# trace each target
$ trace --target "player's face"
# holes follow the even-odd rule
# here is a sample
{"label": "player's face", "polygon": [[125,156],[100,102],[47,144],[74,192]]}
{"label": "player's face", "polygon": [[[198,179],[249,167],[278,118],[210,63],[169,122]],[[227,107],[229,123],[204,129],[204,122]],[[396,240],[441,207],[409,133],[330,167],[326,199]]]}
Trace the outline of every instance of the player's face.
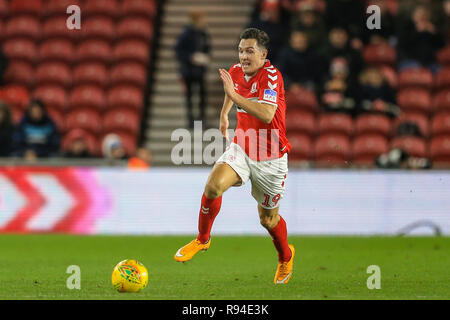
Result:
{"label": "player's face", "polygon": [[256,39],[242,39],[239,44],[238,48],[239,52],[239,58],[242,68],[243,72],[247,75],[253,75],[258,72],[259,69],[264,65],[267,54],[267,50],[261,49],[258,45]]}

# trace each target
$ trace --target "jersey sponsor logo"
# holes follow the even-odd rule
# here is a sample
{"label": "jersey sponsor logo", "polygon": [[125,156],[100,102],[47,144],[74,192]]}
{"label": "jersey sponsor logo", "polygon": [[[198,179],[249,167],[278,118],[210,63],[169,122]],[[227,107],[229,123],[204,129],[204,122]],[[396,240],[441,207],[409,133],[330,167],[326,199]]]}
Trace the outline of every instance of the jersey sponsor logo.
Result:
{"label": "jersey sponsor logo", "polygon": [[256,93],[257,91],[257,82],[256,82],[252,84],[251,93]]}
{"label": "jersey sponsor logo", "polygon": [[277,92],[271,89],[265,89],[264,92],[263,100],[266,100],[275,103],[277,102]]}

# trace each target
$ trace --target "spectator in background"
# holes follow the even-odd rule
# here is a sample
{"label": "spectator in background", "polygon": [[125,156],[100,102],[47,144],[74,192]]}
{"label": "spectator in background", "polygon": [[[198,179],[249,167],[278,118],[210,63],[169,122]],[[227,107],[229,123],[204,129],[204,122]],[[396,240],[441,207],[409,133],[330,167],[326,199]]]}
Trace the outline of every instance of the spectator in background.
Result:
{"label": "spectator in background", "polygon": [[11,113],[8,105],[4,102],[0,100],[0,157],[6,157],[10,156],[12,144],[12,138],[14,130],[14,126],[12,122]]}
{"label": "spectator in background", "polygon": [[91,158],[93,157],[90,152],[86,141],[81,135],[73,140],[64,154],[65,158],[73,158],[84,159]]}
{"label": "spectator in background", "polygon": [[306,33],[308,37],[310,46],[315,49],[319,49],[322,47],[327,36],[327,31],[324,23],[321,17],[312,4],[307,2],[300,5],[298,14],[294,16],[292,26],[292,30],[300,30]]}
{"label": "spectator in background", "polygon": [[104,157],[110,160],[125,160],[128,158],[127,153],[123,145],[123,143],[119,136],[113,133],[109,133],[111,134],[106,135],[102,143],[102,149]]}
{"label": "spectator in background", "polygon": [[365,45],[372,44],[377,44],[386,43],[395,46],[396,42],[395,35],[396,27],[395,22],[396,18],[392,15],[388,8],[386,4],[386,0],[371,0],[369,4],[378,6],[380,9],[380,29],[373,29],[363,28],[362,40]]}
{"label": "spectator in background", "polygon": [[9,63],[9,61],[2,48],[0,48],[0,86],[2,86],[4,85],[4,81],[3,79]]}
{"label": "spectator in background", "polygon": [[283,75],[285,82],[285,86],[288,90],[292,85],[297,85],[314,90],[321,79],[322,73],[320,68],[321,66],[320,60],[316,51],[309,46],[309,40],[307,34],[301,31],[292,31],[290,39],[290,44],[282,49],[278,59],[277,66]]}
{"label": "spectator in background", "polygon": [[195,117],[194,118],[192,99],[194,87],[198,87],[200,100],[199,104],[200,112],[200,119],[204,123],[206,119],[206,87],[205,78],[207,70],[207,65],[209,64],[211,47],[210,40],[210,36],[206,29],[206,16],[204,12],[195,10],[190,12],[191,25],[189,24],[178,38],[175,47],[176,55],[180,65],[180,72],[185,88],[187,114],[190,128],[193,128]]}
{"label": "spectator in background", "polygon": [[128,168],[133,169],[149,169],[151,166],[152,156],[151,151],[147,148],[143,147],[139,147],[137,150],[135,155],[129,159],[128,164]]}
{"label": "spectator in background", "polygon": [[38,99],[32,99],[24,116],[18,125],[13,135],[13,143],[14,155],[30,160],[35,160],[36,158],[57,156],[60,148],[60,137],[55,124],[47,113],[44,103]]}
{"label": "spectator in background", "polygon": [[439,72],[439,66],[436,62],[436,52],[444,45],[441,34],[439,32],[436,26],[431,20],[430,11],[426,6],[418,5],[413,11],[409,20],[400,28],[398,36],[399,40],[398,50],[399,56],[399,62],[398,66],[399,70],[417,67],[424,67],[429,69],[434,73]]}
{"label": "spectator in background", "polygon": [[387,80],[379,68],[373,67],[368,67],[360,74],[360,99],[361,103],[359,112],[373,112],[382,113],[392,117],[397,116],[400,111],[396,104],[396,93],[390,86]]}

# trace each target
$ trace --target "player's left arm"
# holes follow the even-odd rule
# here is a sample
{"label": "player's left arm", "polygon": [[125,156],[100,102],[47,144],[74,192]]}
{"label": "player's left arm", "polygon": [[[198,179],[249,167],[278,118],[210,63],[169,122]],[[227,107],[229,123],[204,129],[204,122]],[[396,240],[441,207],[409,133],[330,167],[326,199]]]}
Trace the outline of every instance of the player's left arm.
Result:
{"label": "player's left arm", "polygon": [[219,69],[225,92],[232,101],[244,110],[251,115],[268,124],[271,122],[275,114],[277,107],[273,105],[265,103],[261,103],[256,101],[251,101],[237,93],[234,89],[234,85],[231,76],[227,71],[223,69]]}

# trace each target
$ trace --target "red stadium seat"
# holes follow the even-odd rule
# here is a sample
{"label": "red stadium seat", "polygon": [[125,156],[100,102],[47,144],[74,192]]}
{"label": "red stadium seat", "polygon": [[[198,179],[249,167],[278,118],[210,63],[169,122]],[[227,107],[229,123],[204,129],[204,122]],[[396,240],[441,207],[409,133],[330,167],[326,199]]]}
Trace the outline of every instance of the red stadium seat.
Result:
{"label": "red stadium seat", "polygon": [[380,114],[363,114],[358,116],[355,122],[355,135],[359,135],[371,133],[380,134],[387,137],[391,134],[392,130],[392,125],[391,121],[387,116]]}
{"label": "red stadium seat", "polygon": [[42,10],[42,0],[11,0],[10,5],[10,12],[12,15],[23,14],[30,14],[34,15],[39,16]]}
{"label": "red stadium seat", "polygon": [[446,134],[446,135],[450,135],[450,109],[449,111],[436,114],[433,118],[431,124],[431,132],[433,136],[433,137]]}
{"label": "red stadium seat", "polygon": [[430,158],[433,163],[443,163],[450,164],[450,135],[446,135],[444,136],[440,136],[432,139],[430,145]]}
{"label": "red stadium seat", "polygon": [[108,104],[108,108],[130,108],[136,110],[140,112],[143,106],[143,94],[141,90],[135,87],[131,86],[124,85],[120,85],[112,88],[109,90],[107,98]]}
{"label": "red stadium seat", "polygon": [[87,62],[88,63],[83,63],[74,68],[73,73],[73,81],[74,85],[90,84],[97,85],[101,87],[105,87],[108,83],[108,75],[106,67],[103,63]]}
{"label": "red stadium seat", "polygon": [[39,20],[37,18],[27,15],[23,15],[21,16],[14,16],[6,23],[5,28],[5,37],[10,38],[19,37],[28,38],[35,41],[39,38],[41,28]]}
{"label": "red stadium seat", "polygon": [[120,13],[119,10],[120,9],[116,0],[86,0],[86,1],[83,7],[83,12],[88,16],[96,15],[107,16],[114,18]]}
{"label": "red stadium seat", "polygon": [[105,131],[118,131],[130,133],[136,136],[139,132],[140,128],[140,118],[137,113],[131,110],[125,109],[114,109],[116,110],[111,110],[106,113],[103,118],[102,124]]}
{"label": "red stadium seat", "polygon": [[347,135],[341,134],[326,134],[318,137],[315,142],[314,147],[314,151],[315,159],[318,163],[323,164],[330,165],[345,164],[350,158],[350,141]]}
{"label": "red stadium seat", "polygon": [[391,140],[390,144],[390,148],[399,148],[403,150],[412,156],[419,157],[427,157],[427,151],[426,140],[418,137],[410,136],[404,136],[402,137],[396,137]]}
{"label": "red stadium seat", "polygon": [[53,85],[38,85],[34,91],[33,96],[40,99],[49,107],[56,108],[62,111],[66,111],[68,99],[66,91],[63,86]]}
{"label": "red stadium seat", "polygon": [[56,16],[48,18],[43,24],[42,31],[42,37],[47,40],[49,39],[56,38],[68,39],[74,41],[75,41],[80,37],[81,30],[72,29],[72,30],[67,28],[67,16],[66,15],[62,16]]}
{"label": "red stadium seat", "polygon": [[311,160],[313,156],[312,152],[313,150],[312,146],[312,142],[310,136],[305,134],[299,133],[288,133],[288,139],[292,147],[292,148],[289,154],[289,160],[302,161]]}
{"label": "red stadium seat", "polygon": [[71,85],[72,77],[71,69],[65,64],[60,62],[48,62],[39,65],[36,71],[36,82],[40,84],[53,84],[60,85],[65,87],[69,87]]}
{"label": "red stadium seat", "polygon": [[306,110],[287,109],[286,124],[286,128],[288,133],[301,133],[306,134],[310,136],[314,136],[316,129],[316,121],[315,116],[312,112],[304,111]]}
{"label": "red stadium seat", "polygon": [[110,45],[107,41],[101,40],[88,40],[81,43],[77,49],[76,54],[78,63],[85,62],[98,62],[107,64],[111,62],[112,54],[112,49]]}
{"label": "red stadium seat", "polygon": [[450,88],[450,67],[448,67],[440,70],[436,77],[436,88],[439,90],[447,88]]}
{"label": "red stadium seat", "polygon": [[101,132],[102,127],[101,126],[101,118],[99,112],[91,109],[76,109],[67,114],[66,119],[66,126],[67,130],[70,130],[78,128],[88,131],[97,135]]}
{"label": "red stadium seat", "polygon": [[389,65],[393,66],[396,61],[396,51],[391,46],[383,44],[380,45],[369,45],[364,48],[363,55],[364,60],[367,64],[378,65]]}
{"label": "red stadium seat", "polygon": [[64,16],[66,20],[68,16],[66,12],[68,7],[72,5],[76,5],[80,7],[81,10],[81,4],[80,0],[47,0],[46,3],[45,9],[42,13],[47,16],[55,15],[56,16]]}
{"label": "red stadium seat", "polygon": [[99,155],[100,153],[100,146],[98,141],[95,135],[91,133],[78,128],[79,129],[73,129],[68,132],[63,138],[62,142],[62,146],[63,150],[68,150],[71,144],[76,140],[80,138],[84,139],[91,154],[95,155]]}
{"label": "red stadium seat", "polygon": [[117,29],[117,34],[119,39],[135,39],[142,40],[148,42],[152,38],[153,34],[153,25],[148,19],[140,17],[126,17],[118,24]]}
{"label": "red stadium seat", "polygon": [[0,18],[4,18],[8,15],[9,11],[9,5],[8,0],[0,0]]}
{"label": "red stadium seat", "polygon": [[17,61],[13,60],[9,62],[6,72],[4,76],[5,81],[9,84],[13,84],[28,87],[33,86],[34,82],[34,71],[33,66],[31,63],[23,61]]}
{"label": "red stadium seat", "polygon": [[105,108],[105,95],[103,90],[101,87],[92,85],[80,85],[73,88],[70,94],[70,100],[71,108],[91,108],[96,110],[101,111]]}
{"label": "red stadium seat", "polygon": [[424,115],[420,113],[404,113],[399,116],[394,122],[394,130],[396,131],[398,126],[402,123],[405,122],[412,122],[416,123],[424,137],[428,137],[430,133],[429,122],[427,116]]}
{"label": "red stadium seat", "polygon": [[318,107],[318,103],[317,98],[314,92],[310,90],[306,89],[291,89],[286,92],[286,102],[288,110],[290,108],[305,109],[309,110],[313,112],[317,112]]}
{"label": "red stadium seat", "polygon": [[28,90],[24,86],[11,85],[8,85],[0,87],[0,99],[6,102],[12,106],[12,107],[16,107],[21,109],[25,109],[29,102],[30,98]]}
{"label": "red stadium seat", "polygon": [[64,133],[66,130],[65,122],[65,118],[61,110],[57,109],[58,108],[47,107],[47,112],[51,119],[54,121],[59,133]]}
{"label": "red stadium seat", "polygon": [[84,40],[90,39],[94,39],[103,40],[110,42],[114,40],[116,35],[115,25],[111,17],[98,16],[94,16],[86,19],[83,23],[83,26],[81,30],[81,34]]}
{"label": "red stadium seat", "polygon": [[433,106],[434,112],[446,111],[450,111],[450,89],[446,89],[439,91],[433,98]]}
{"label": "red stadium seat", "polygon": [[431,89],[433,85],[433,75],[430,70],[423,68],[410,68],[412,69],[407,69],[399,73],[398,84],[399,89],[409,88],[414,87],[416,88]]}
{"label": "red stadium seat", "polygon": [[384,153],[388,152],[388,142],[385,136],[378,134],[366,134],[355,137],[352,146],[352,150],[353,156],[352,161],[356,164],[363,164],[365,165],[370,164],[374,164],[375,159],[380,155]]}
{"label": "red stadium seat", "polygon": [[123,15],[128,16],[143,16],[149,18],[155,17],[156,11],[155,0],[126,0],[122,2],[122,4],[121,11]]}
{"label": "red stadium seat", "polygon": [[437,57],[439,64],[446,66],[450,66],[450,44],[448,45],[439,51],[438,50]]}
{"label": "red stadium seat", "polygon": [[147,73],[145,68],[141,64],[137,63],[122,63],[114,66],[111,71],[110,76],[110,85],[112,86],[122,84],[129,84],[141,88],[145,86],[147,78]]}
{"label": "red stadium seat", "polygon": [[114,47],[113,54],[116,63],[121,62],[137,62],[142,64],[147,65],[149,58],[150,49],[149,44],[143,41],[135,40],[122,40]]}
{"label": "red stadium seat", "polygon": [[70,64],[73,60],[74,47],[71,41],[67,39],[52,39],[41,43],[39,51],[40,61],[42,62],[47,61],[51,61],[53,62],[58,61]]}
{"label": "red stadium seat", "polygon": [[120,138],[126,151],[127,155],[134,155],[136,150],[137,141],[137,137],[134,135],[118,131],[111,131],[109,132],[105,132],[103,135],[103,139],[102,137],[101,142],[106,136],[107,135],[111,133],[117,134]]}
{"label": "red stadium seat", "polygon": [[428,90],[422,89],[404,89],[397,92],[397,102],[400,108],[404,112],[419,112],[425,114],[431,113],[432,105],[431,95]]}
{"label": "red stadium seat", "polygon": [[19,60],[23,60],[31,63],[35,62],[37,55],[37,49],[33,40],[27,39],[18,39],[12,39],[6,40],[3,44],[3,50],[6,56],[10,59]]}
{"label": "red stadium seat", "polygon": [[344,134],[350,136],[353,132],[353,122],[351,116],[347,114],[334,112],[333,113],[323,113],[319,116],[318,123],[318,130],[320,134],[333,133]]}

